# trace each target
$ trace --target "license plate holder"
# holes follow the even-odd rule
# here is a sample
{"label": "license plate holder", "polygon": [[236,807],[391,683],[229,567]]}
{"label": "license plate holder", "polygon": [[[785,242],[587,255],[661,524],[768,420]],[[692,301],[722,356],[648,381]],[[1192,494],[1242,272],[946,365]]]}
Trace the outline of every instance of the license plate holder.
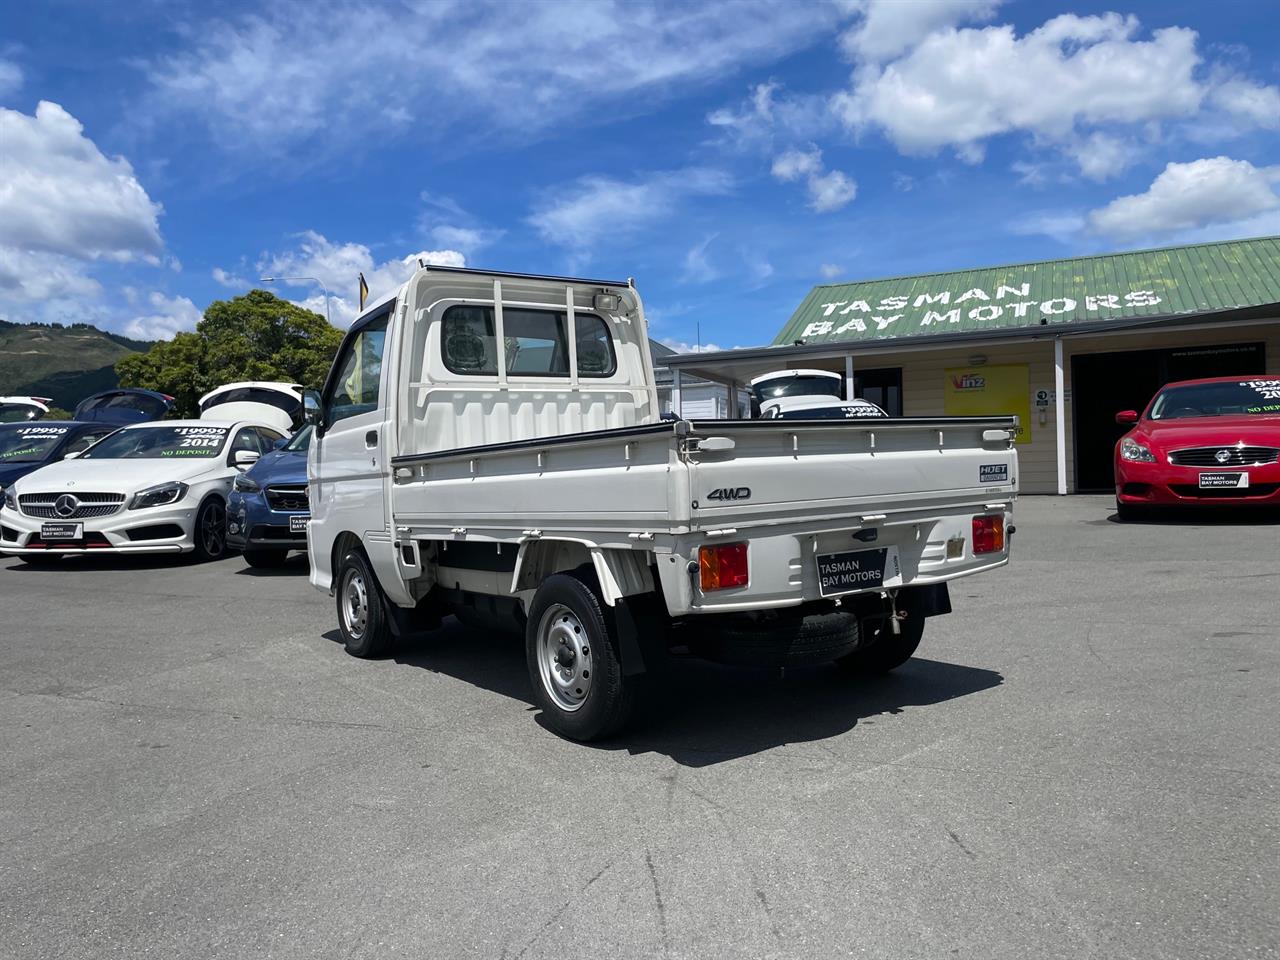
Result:
{"label": "license plate holder", "polygon": [[84,524],[79,522],[56,522],[41,524],[41,541],[67,542],[80,541],[84,539]]}
{"label": "license plate holder", "polygon": [[900,585],[902,581],[898,550],[895,545],[867,550],[845,551],[817,555],[816,562],[819,588],[821,596],[834,596],[863,590]]}
{"label": "license plate holder", "polygon": [[1249,485],[1249,473],[1240,471],[1231,471],[1229,472],[1200,472],[1199,477],[1199,489],[1247,489]]}
{"label": "license plate holder", "polygon": [[289,529],[290,533],[305,533],[307,529],[307,524],[309,520],[309,516],[291,516],[289,519]]}

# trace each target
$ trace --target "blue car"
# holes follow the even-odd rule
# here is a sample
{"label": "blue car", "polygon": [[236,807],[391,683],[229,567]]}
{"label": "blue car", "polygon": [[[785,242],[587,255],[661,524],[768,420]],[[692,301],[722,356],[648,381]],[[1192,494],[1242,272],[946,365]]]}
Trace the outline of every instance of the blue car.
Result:
{"label": "blue car", "polygon": [[313,428],[307,425],[290,439],[260,459],[252,468],[236,477],[227,504],[227,542],[230,547],[242,550],[245,560],[253,567],[273,567],[283,564],[291,550],[306,550],[306,524],[310,516],[307,483],[307,453]]}
{"label": "blue car", "polygon": [[107,423],[40,420],[0,424],[0,493],[10,484],[45,465],[62,461],[70,454],[78,454],[103,437],[116,431],[117,426]]}

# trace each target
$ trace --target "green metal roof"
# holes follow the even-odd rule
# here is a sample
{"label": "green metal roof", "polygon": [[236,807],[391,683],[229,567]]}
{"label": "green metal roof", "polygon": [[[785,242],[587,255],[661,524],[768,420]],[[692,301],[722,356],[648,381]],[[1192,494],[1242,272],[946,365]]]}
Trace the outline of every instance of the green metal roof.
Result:
{"label": "green metal roof", "polygon": [[1128,318],[1158,318],[1280,304],[1280,237],[1266,237],[841,284],[815,286],[775,339],[774,344],[872,341],[950,333],[981,333],[1048,324],[1079,324]]}

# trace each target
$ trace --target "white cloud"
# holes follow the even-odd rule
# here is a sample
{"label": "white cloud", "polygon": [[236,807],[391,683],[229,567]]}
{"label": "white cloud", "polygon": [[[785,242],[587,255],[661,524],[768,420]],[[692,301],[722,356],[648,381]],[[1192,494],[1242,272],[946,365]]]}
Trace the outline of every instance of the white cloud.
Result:
{"label": "white cloud", "polygon": [[[327,288],[329,295],[328,307],[333,324],[340,327],[348,326],[358,313],[358,276],[362,272],[369,286],[371,300],[386,294],[407,280],[418,267],[419,261],[444,266],[466,266],[466,258],[460,251],[449,249],[416,252],[400,258],[377,262],[367,246],[357,243],[334,244],[318,232],[308,231],[300,235],[297,248],[263,257],[257,265],[263,275],[318,278]],[[283,285],[289,289],[315,291],[295,302],[322,315],[326,314],[326,299],[313,282],[299,281]]]}
{"label": "white cloud", "polygon": [[1030,133],[1050,143],[1068,141],[1080,125],[1133,124],[1192,116],[1199,110],[1206,91],[1193,75],[1199,62],[1194,31],[1181,28],[1156,29],[1150,40],[1137,40],[1138,20],[1113,14],[1083,17],[1070,14],[1056,17],[1020,38],[1010,24],[977,29],[946,30],[931,34],[897,61],[855,72],[854,88],[835,97],[834,105],[850,129],[880,128],[905,153],[927,153],[949,145],[968,161],[979,155],[986,138],[1015,131]]}
{"label": "white cloud", "polygon": [[64,298],[93,298],[101,293],[101,285],[85,273],[83,264],[64,256],[43,252],[32,252],[0,245],[0,311],[7,307],[11,312],[16,304],[31,305]]}
{"label": "white cloud", "polygon": [[112,316],[96,301],[104,295],[101,283],[93,275],[95,262],[141,261],[156,266],[166,262],[157,220],[162,208],[150,199],[126,158],[107,158],[85,134],[82,125],[60,105],[41,100],[33,116],[0,107],[0,314],[38,321],[93,320],[107,322]]}
{"label": "white cloud", "polygon": [[1139,150],[1133,143],[1125,139],[1100,132],[1095,132],[1082,142],[1073,145],[1070,151],[1077,163],[1082,175],[1089,179],[1101,182],[1120,174],[1136,160]]}
{"label": "white cloud", "polygon": [[842,208],[855,198],[857,190],[856,182],[840,171],[832,170],[823,174],[809,178],[808,183],[810,198],[810,205],[815,212],[821,213],[830,212]]}
{"label": "white cloud", "polygon": [[123,327],[124,335],[137,339],[149,340],[170,339],[178,332],[193,330],[202,317],[202,313],[190,299],[181,296],[167,297],[157,292],[152,292],[147,300],[152,312],[148,315],[133,317]]}
{"label": "white cloud", "polygon": [[824,263],[820,266],[819,271],[822,277],[827,280],[833,280],[841,276],[845,273],[844,267],[840,265],[832,263]]}
{"label": "white cloud", "polygon": [[934,31],[967,22],[985,21],[991,18],[1001,0],[875,0],[854,0],[850,7],[861,14],[860,20],[840,37],[841,47],[848,56],[859,61],[881,62],[900,54]]}
{"label": "white cloud", "polygon": [[819,94],[788,94],[779,82],[771,80],[752,87],[747,97],[734,106],[717,108],[706,115],[706,122],[723,135],[721,141],[742,149],[772,151],[776,138],[791,141],[810,139],[838,129],[838,123],[830,108],[827,96]]}
{"label": "white cloud", "polygon": [[696,244],[686,252],[682,277],[688,283],[704,283],[712,281],[718,277],[719,273],[710,263],[707,256],[708,249],[712,242],[717,238],[719,234],[712,234]]}
{"label": "white cloud", "polygon": [[547,193],[527,221],[548,241],[584,253],[592,246],[611,237],[626,235],[671,215],[679,202],[697,196],[723,195],[732,189],[732,180],[724,171],[702,167],[692,167],[681,170],[653,172],[630,182],[599,175],[589,175]]}
{"label": "white cloud", "polygon": [[7,59],[0,59],[0,99],[12,96],[22,89],[24,78],[23,72],[17,64]]}
{"label": "white cloud", "polygon": [[843,172],[836,170],[825,170],[822,160],[822,151],[811,143],[807,150],[791,149],[776,157],[771,168],[772,176],[783,182],[791,182],[802,179],[806,182],[810,208],[819,213],[829,212],[842,208],[854,199],[857,189],[856,183]]}
{"label": "white cloud", "polygon": [[485,226],[450,197],[423,192],[419,195],[425,209],[418,221],[419,230],[431,237],[432,242],[439,248],[456,250],[469,257],[477,251],[498,241],[504,234],[503,230]]}
{"label": "white cloud", "polygon": [[1210,101],[1225,112],[1253,126],[1269,129],[1280,129],[1280,89],[1275,86],[1262,86],[1243,78],[1233,77],[1215,86],[1210,94]]}
{"label": "white cloud", "polygon": [[211,272],[212,278],[219,284],[226,287],[236,289],[246,289],[251,286],[250,282],[246,279],[238,275],[230,273],[219,267],[215,267]]}
{"label": "white cloud", "polygon": [[784,182],[790,182],[817,174],[823,169],[821,149],[811,144],[808,150],[791,149],[777,156],[774,160],[771,171],[775,178]]}
{"label": "white cloud", "polygon": [[84,134],[82,125],[58,104],[41,100],[33,116],[0,107],[0,206],[0,245],[60,254],[79,259],[142,260],[156,262],[163,247],[157,220],[161,210],[137,180],[129,162],[121,156],[109,160]]}
{"label": "white cloud", "polygon": [[434,138],[456,125],[471,133],[498,128],[527,138],[572,116],[588,115],[610,103],[680,93],[753,64],[771,62],[810,43],[839,20],[839,10],[828,4],[781,4],[766,0],[692,6],[673,2],[617,0],[583,3],[568,0],[514,4],[480,0],[471,4],[373,4],[354,12],[336,4],[318,4],[303,18],[292,5],[263,7],[261,12],[207,23],[192,47],[152,61],[147,68],[153,91],[144,112],[157,130],[167,121],[191,119],[208,127],[222,145],[260,156],[292,156],[301,141],[329,149],[381,131],[403,131],[427,122]]}
{"label": "white cloud", "polygon": [[681,354],[704,352],[717,352],[725,348],[713,343],[708,343],[700,345],[670,338],[662,338],[658,342]]}
{"label": "white cloud", "polygon": [[1280,199],[1271,185],[1280,181],[1280,168],[1259,168],[1246,161],[1220,156],[1186,163],[1169,163],[1145,193],[1121,197],[1089,214],[1089,224],[1096,231],[1121,239],[1158,236],[1246,219],[1280,208]]}

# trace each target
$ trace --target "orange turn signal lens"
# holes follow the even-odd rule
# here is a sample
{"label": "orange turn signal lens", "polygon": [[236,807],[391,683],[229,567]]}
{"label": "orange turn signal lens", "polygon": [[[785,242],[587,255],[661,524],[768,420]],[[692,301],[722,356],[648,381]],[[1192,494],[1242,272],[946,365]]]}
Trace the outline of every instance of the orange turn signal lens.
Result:
{"label": "orange turn signal lens", "polygon": [[1004,533],[1004,517],[1000,515],[982,515],[972,517],[973,551],[975,555],[1003,551],[1005,538]]}
{"label": "orange turn signal lens", "polygon": [[699,547],[699,558],[700,582],[702,591],[706,592],[748,585],[748,548],[746,543],[729,544]]}

